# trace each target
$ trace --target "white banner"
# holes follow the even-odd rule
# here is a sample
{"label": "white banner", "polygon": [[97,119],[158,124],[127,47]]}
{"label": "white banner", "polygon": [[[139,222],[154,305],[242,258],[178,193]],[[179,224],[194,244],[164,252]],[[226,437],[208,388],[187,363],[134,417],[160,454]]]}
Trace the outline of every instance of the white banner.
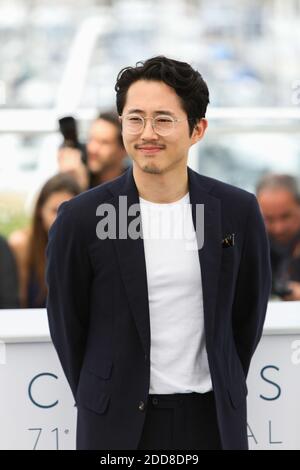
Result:
{"label": "white banner", "polygon": [[[0,330],[1,334],[0,351],[0,449],[53,449],[75,449],[76,409],[72,395],[49,337],[46,310],[0,311]],[[270,302],[263,337],[253,359],[248,379],[248,432],[250,449],[300,449],[300,435],[299,431],[300,409],[300,302]]]}

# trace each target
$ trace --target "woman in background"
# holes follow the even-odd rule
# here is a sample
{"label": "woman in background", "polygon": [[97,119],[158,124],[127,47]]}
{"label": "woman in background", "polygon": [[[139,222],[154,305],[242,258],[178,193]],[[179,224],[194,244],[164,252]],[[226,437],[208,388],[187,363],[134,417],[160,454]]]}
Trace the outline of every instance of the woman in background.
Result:
{"label": "woman in background", "polygon": [[16,264],[12,253],[4,237],[0,236],[0,309],[4,309],[19,308],[18,287],[18,282]]}
{"label": "woman in background", "polygon": [[46,305],[46,299],[47,293],[45,281],[45,253],[48,240],[48,232],[56,217],[59,206],[64,202],[79,194],[81,190],[78,184],[70,174],[58,174],[49,179],[42,188],[34,208],[32,222],[29,228],[17,231],[11,234],[9,241],[10,246],[16,258],[18,270],[20,290],[20,304],[22,308],[44,308]]}

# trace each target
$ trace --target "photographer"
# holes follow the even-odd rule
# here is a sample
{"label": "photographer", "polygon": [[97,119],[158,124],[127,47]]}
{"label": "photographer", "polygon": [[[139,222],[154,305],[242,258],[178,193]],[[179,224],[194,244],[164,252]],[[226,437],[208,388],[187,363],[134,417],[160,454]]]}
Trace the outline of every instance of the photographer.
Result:
{"label": "photographer", "polygon": [[272,294],[278,296],[284,300],[300,300],[300,193],[298,184],[296,179],[291,176],[282,174],[268,174],[257,184],[257,196],[264,218],[270,240],[271,258],[273,281]]}
{"label": "photographer", "polygon": [[58,169],[60,173],[70,173],[78,183],[82,191],[87,190],[89,186],[89,173],[86,165],[87,161],[86,150],[85,145],[79,142],[76,121],[72,116],[67,116],[59,119],[59,128],[64,140],[58,151]]}
{"label": "photographer", "polygon": [[94,187],[107,181],[114,179],[123,174],[128,167],[129,162],[126,158],[126,151],[123,143],[121,126],[118,115],[112,111],[100,113],[97,118],[92,124],[89,133],[87,144],[87,164],[90,174],[90,188]]}

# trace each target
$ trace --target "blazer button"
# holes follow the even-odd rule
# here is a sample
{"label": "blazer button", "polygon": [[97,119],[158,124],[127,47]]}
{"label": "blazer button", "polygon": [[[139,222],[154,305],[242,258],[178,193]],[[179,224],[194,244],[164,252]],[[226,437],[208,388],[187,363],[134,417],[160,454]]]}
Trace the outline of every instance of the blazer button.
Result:
{"label": "blazer button", "polygon": [[144,411],[145,407],[145,404],[142,400],[139,404],[139,409],[140,411]]}

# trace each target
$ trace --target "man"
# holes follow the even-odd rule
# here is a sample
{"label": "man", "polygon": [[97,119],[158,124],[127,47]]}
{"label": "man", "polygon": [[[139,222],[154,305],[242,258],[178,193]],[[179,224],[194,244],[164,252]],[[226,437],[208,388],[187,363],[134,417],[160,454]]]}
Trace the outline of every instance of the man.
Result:
{"label": "man", "polygon": [[[211,178],[199,175],[186,166],[189,148],[203,138],[207,125],[205,114],[209,98],[207,86],[199,73],[186,63],[160,56],[121,70],[116,83],[117,106],[121,121],[125,147],[134,165],[122,176],[62,205],[57,221],[50,232],[47,273],[49,290],[48,311],[51,335],[75,398],[78,410],[77,435],[77,449],[247,449],[246,410],[246,380],[251,358],[261,336],[270,288],[269,246],[262,217],[255,196],[247,192]],[[186,227],[188,232],[184,237],[176,236]],[[140,228],[147,233],[146,237],[136,235]]]}
{"label": "man", "polygon": [[270,238],[271,260],[273,279],[272,293],[286,300],[300,300],[300,193],[296,178],[283,174],[268,174],[261,179],[257,186],[257,196],[265,221],[267,231]]}
{"label": "man", "polygon": [[18,281],[16,265],[14,257],[5,238],[0,235],[0,309],[4,309],[19,308],[20,306],[18,294]]}
{"label": "man", "polygon": [[87,144],[87,163],[90,174],[90,188],[115,178],[123,173],[126,169],[125,160],[126,153],[123,142],[120,123],[117,114],[113,112],[106,112],[100,114],[91,127]]}

